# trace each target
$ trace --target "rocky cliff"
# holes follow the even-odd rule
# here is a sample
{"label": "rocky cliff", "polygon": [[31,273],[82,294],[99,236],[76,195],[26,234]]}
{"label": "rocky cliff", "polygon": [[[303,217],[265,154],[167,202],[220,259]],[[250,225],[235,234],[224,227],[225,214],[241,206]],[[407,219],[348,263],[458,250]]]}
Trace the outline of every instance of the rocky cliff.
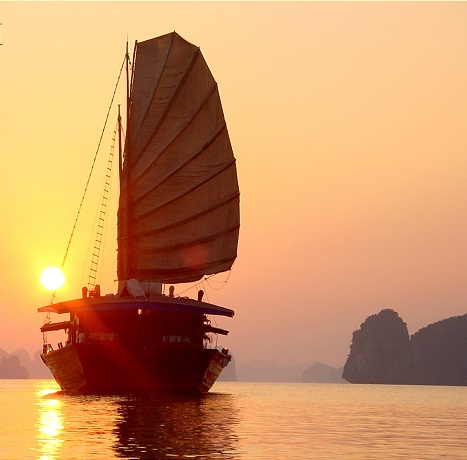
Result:
{"label": "rocky cliff", "polygon": [[7,357],[3,355],[0,361],[0,379],[26,379],[30,376],[26,368],[27,367],[22,366],[19,357],[16,355],[12,355]]}
{"label": "rocky cliff", "polygon": [[422,329],[409,338],[407,326],[395,311],[386,308],[376,315],[369,316],[353,334],[349,357],[344,367],[343,378],[352,383],[412,384],[451,385],[467,385],[467,343],[466,339],[467,323],[467,315],[447,319],[430,325]]}
{"label": "rocky cliff", "polygon": [[37,351],[32,360],[29,354],[24,350],[17,350],[10,354],[0,348],[0,379],[48,378],[52,378],[51,373],[42,361],[40,357],[40,352]]}
{"label": "rocky cliff", "polygon": [[388,309],[384,309],[379,314],[368,317],[358,330],[354,332],[349,356],[344,367],[343,378],[352,383],[382,383],[401,384],[406,382],[410,358],[410,341],[407,326],[395,311]]}
{"label": "rocky cliff", "polygon": [[466,315],[449,318],[432,324],[421,329],[412,336],[411,341],[413,357],[412,383],[419,384],[444,385],[467,385],[467,313]]}

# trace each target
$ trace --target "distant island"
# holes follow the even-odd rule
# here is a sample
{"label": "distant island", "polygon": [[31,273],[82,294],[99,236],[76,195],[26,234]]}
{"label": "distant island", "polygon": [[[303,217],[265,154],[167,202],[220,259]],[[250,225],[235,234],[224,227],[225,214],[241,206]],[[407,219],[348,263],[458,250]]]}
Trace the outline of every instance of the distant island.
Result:
{"label": "distant island", "polygon": [[343,378],[351,383],[374,384],[405,384],[467,386],[467,315],[453,317],[428,325],[409,337],[406,324],[393,309],[385,309],[367,318],[358,330],[353,333],[350,353],[344,367]]}
{"label": "distant island", "polygon": [[0,379],[27,379],[52,378],[51,373],[41,360],[39,351],[37,351],[31,360],[29,353],[21,349],[10,354],[0,348]]}
{"label": "distant island", "polygon": [[343,367],[337,368],[318,362],[316,362],[311,365],[291,365],[274,363],[264,360],[236,364],[234,356],[231,362],[221,375],[218,381],[267,382],[284,382],[291,383],[295,382],[310,383],[348,383],[342,377]]}
{"label": "distant island", "polygon": [[19,357],[16,355],[9,356],[2,356],[0,362],[0,379],[22,379],[29,378],[29,373],[26,367],[22,366]]}
{"label": "distant island", "polygon": [[[221,376],[220,381],[278,382],[341,383],[382,384],[407,384],[467,386],[467,314],[446,319],[429,325],[421,329],[410,337],[406,324],[393,309],[384,309],[377,314],[369,316],[353,334],[349,355],[344,367],[337,368],[318,362],[308,365],[282,365],[266,361],[257,361],[246,363],[236,363],[234,358]],[[39,350],[32,357],[24,350],[18,350],[10,354],[0,348],[0,379],[52,378],[51,374],[41,360]]]}
{"label": "distant island", "polygon": [[347,381],[342,378],[343,371],[343,367],[337,368],[319,362],[315,362],[313,365],[303,371],[301,382],[320,383],[347,383]]}
{"label": "distant island", "polygon": [[[310,366],[302,365],[281,365],[265,361],[256,361],[237,365],[234,358],[221,375],[220,381],[278,382],[298,382],[321,383],[348,383],[341,378],[343,368],[337,368],[317,362]],[[51,373],[43,363],[40,357],[40,351],[37,351],[31,360],[29,353],[21,349],[15,351],[11,354],[0,348],[0,379],[40,379],[53,378]]]}

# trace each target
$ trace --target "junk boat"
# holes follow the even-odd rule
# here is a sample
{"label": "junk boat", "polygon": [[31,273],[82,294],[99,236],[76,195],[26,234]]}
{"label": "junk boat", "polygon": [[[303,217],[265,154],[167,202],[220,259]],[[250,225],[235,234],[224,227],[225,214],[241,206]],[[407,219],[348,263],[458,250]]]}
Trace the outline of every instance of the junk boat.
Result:
{"label": "junk boat", "polygon": [[[217,85],[199,49],[174,32],[146,41],[136,42],[130,76],[128,46],[125,57],[127,80],[126,142],[119,142],[119,167],[120,189],[117,230],[117,265],[118,293],[102,295],[98,284],[91,282],[83,288],[81,298],[51,304],[37,309],[48,314],[42,329],[44,336],[42,358],[63,391],[104,392],[168,391],[207,393],[231,358],[229,351],[215,346],[217,334],[226,335],[228,331],[211,325],[211,315],[234,317],[233,310],[208,303],[203,300],[204,293],[200,289],[196,300],[175,296],[173,285],[198,281],[209,275],[229,271],[236,258],[239,232],[239,192],[235,160],[224,117]],[[48,340],[48,332],[65,330],[67,340],[54,346]],[[70,315],[66,321],[51,322],[50,313]],[[122,121],[119,113],[119,139],[122,138]]]}

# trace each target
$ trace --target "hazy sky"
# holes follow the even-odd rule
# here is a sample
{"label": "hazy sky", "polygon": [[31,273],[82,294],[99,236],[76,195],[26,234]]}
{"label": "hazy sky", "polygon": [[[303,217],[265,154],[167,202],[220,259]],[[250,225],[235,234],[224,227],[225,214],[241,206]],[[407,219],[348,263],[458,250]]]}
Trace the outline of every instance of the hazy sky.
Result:
{"label": "hazy sky", "polygon": [[[176,30],[184,38],[199,46],[218,83],[238,168],[241,196],[241,223],[239,256],[229,277],[219,274],[207,289],[208,301],[235,309],[236,318],[217,321],[232,333],[221,342],[230,347],[239,363],[261,359],[282,363],[307,364],[319,361],[338,366],[345,363],[353,331],[370,315],[389,307],[397,311],[413,332],[435,321],[466,313],[467,290],[467,3],[248,3],[148,3],[39,3],[0,2],[0,79],[1,105],[0,118],[1,186],[0,347],[10,352],[22,347],[31,352],[41,348],[40,327],[44,319],[35,309],[50,302],[50,295],[39,284],[40,271],[50,264],[61,264],[122,60],[127,36],[130,44]],[[89,265],[83,262],[91,238],[85,224],[94,220],[102,179],[97,177],[95,196],[89,197],[90,217],[79,223],[65,268],[70,283],[57,294],[57,301],[79,296],[80,286],[86,284]],[[115,218],[110,223],[102,291],[115,291]],[[101,163],[106,167],[108,143],[101,153]],[[114,126],[116,114],[112,111],[110,125]]]}

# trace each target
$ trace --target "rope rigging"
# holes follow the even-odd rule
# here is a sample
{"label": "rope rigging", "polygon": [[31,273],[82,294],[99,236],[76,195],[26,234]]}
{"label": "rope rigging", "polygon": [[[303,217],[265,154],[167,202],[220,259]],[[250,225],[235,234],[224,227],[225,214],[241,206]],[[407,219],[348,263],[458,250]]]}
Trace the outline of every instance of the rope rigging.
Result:
{"label": "rope rigging", "polygon": [[72,230],[65,253],[61,268],[63,268],[66,260],[77,223],[89,185],[96,161],[100,148],[107,124],[113,104],[122,72],[126,60],[124,60],[120,69],[116,84],[106,116],[103,129],[100,136],[98,144],[92,164],[91,168],[85,187],[78,210]]}
{"label": "rope rigging", "polygon": [[[63,260],[61,265],[61,269],[63,269],[69,252],[70,247],[76,228],[78,220],[80,216],[84,201],[87,193],[98,155],[102,142],[113,105],[121,77],[127,58],[127,56],[125,56],[119,71],[117,80],[111,99],[105,119],[104,125],[101,133],[91,167],[81,199],[68,243],[65,252]],[[51,303],[53,303],[56,294],[56,290],[52,294],[52,298]]]}
{"label": "rope rigging", "polygon": [[96,233],[96,237],[94,243],[90,270],[88,278],[88,290],[96,289],[97,271],[101,248],[105,233],[104,233],[106,218],[108,203],[108,198],[110,193],[112,176],[113,158],[117,133],[117,126],[113,132],[112,140],[107,165],[107,170],[105,175],[101,201],[100,208],[98,212],[98,216]]}

